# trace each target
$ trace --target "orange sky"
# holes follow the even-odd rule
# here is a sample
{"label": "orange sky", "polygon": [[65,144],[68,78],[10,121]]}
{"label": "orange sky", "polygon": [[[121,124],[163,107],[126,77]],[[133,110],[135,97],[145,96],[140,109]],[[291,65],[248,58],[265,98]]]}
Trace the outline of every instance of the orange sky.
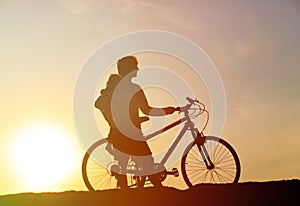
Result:
{"label": "orange sky", "polygon": [[[207,53],[214,63],[223,82],[227,100],[227,116],[223,135],[236,149],[240,157],[242,165],[241,181],[264,181],[278,179],[300,178],[300,142],[299,135],[300,87],[298,78],[300,74],[300,38],[300,5],[296,0],[284,1],[196,1],[142,1],[126,0],[80,1],[59,0],[43,2],[37,1],[5,1],[0,1],[0,23],[1,27],[0,50],[0,94],[1,98],[0,119],[0,159],[1,181],[0,194],[14,193],[28,191],[46,191],[85,190],[81,175],[81,162],[84,152],[77,137],[73,122],[72,103],[75,84],[82,65],[95,50],[105,42],[119,35],[130,32],[148,29],[162,30],[176,33],[192,40]],[[37,189],[28,186],[15,160],[17,144],[31,128],[42,128],[38,125],[50,126],[64,135],[70,152],[74,152],[69,161],[74,162],[72,169],[63,180]]]}

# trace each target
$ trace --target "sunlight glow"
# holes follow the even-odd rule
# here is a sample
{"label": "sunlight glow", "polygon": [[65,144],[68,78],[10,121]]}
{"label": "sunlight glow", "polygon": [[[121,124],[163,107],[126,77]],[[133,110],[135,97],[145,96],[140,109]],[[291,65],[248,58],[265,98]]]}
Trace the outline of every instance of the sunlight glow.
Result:
{"label": "sunlight glow", "polygon": [[67,178],[70,173],[74,170],[76,158],[74,147],[73,149],[70,136],[65,133],[56,127],[48,125],[36,125],[17,134],[12,145],[11,154],[12,152],[12,160],[17,172],[26,186],[26,189],[36,191],[43,191],[48,190],[58,183]]}

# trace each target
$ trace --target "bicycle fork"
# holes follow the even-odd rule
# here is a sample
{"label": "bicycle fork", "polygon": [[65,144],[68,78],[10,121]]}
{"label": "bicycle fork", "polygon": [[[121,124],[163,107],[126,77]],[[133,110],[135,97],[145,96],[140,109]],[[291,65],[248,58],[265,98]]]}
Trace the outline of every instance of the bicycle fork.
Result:
{"label": "bicycle fork", "polygon": [[205,146],[204,147],[205,140],[205,136],[196,129],[198,131],[195,131],[196,135],[196,137],[195,142],[199,150],[201,156],[208,170],[214,169],[215,166],[214,165]]}

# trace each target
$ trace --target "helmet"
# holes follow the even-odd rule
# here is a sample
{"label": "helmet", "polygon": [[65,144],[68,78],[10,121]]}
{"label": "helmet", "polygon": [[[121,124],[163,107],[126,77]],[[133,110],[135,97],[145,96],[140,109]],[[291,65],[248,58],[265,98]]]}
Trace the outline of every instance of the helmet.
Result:
{"label": "helmet", "polygon": [[138,64],[136,57],[132,56],[127,56],[118,60],[117,65],[118,73],[122,76],[124,77],[125,76],[131,72],[135,70],[138,70],[137,64]]}

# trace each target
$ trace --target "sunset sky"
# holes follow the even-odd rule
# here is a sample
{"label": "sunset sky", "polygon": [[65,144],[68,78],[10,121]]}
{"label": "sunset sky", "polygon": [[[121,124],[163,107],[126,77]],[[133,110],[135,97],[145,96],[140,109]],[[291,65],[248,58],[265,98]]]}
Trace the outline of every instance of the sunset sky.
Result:
{"label": "sunset sky", "polygon": [[[1,105],[0,110],[0,195],[8,193],[76,190],[86,190],[81,175],[81,163],[84,152],[76,133],[73,120],[73,97],[76,81],[83,65],[89,56],[105,42],[125,33],[143,30],[161,30],[175,33],[190,39],[206,52],[215,65],[223,82],[227,101],[227,116],[222,137],[232,144],[237,151],[241,160],[242,172],[240,181],[263,181],[300,178],[300,57],[300,3],[296,0],[254,0],[178,1],[92,0],[88,1],[78,0],[28,1],[0,0],[0,86]],[[47,157],[55,169],[40,174],[39,168],[47,167]],[[46,134],[43,140],[39,139],[42,134]],[[53,152],[52,156],[46,155]]]}

